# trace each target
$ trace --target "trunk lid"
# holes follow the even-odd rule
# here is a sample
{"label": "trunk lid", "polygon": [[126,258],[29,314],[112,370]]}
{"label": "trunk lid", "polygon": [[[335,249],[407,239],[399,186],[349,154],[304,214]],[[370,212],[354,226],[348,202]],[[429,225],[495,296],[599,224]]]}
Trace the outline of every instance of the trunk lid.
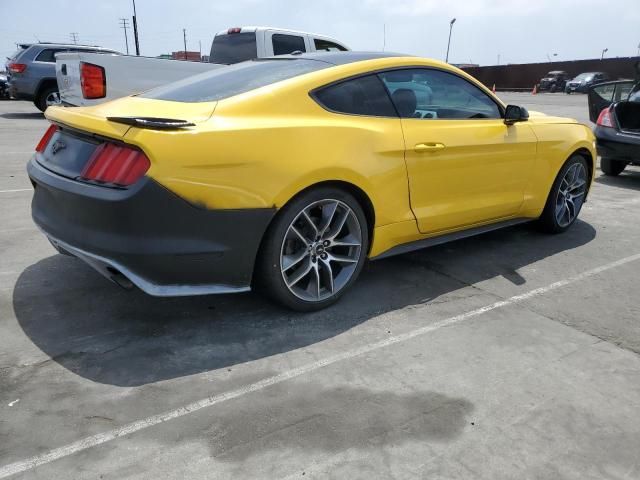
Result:
{"label": "trunk lid", "polygon": [[[49,107],[45,113],[46,118],[59,127],[42,152],[36,153],[36,160],[44,167],[60,175],[73,179],[78,178],[91,158],[97,147],[109,141],[122,144],[125,136],[137,119],[178,120],[182,120],[194,125],[210,119],[217,102],[196,103],[173,102],[133,97],[122,99],[90,107]],[[167,129],[168,127],[160,122],[147,122],[146,126],[137,125],[136,128]],[[110,116],[117,121],[109,120]]]}
{"label": "trunk lid", "polygon": [[180,120],[195,124],[201,123],[209,119],[213,113],[217,102],[203,102],[199,103],[175,102],[136,97],[127,97],[117,100],[89,107],[51,107],[46,110],[45,115],[52,122],[90,133],[116,139],[122,139],[132,125],[115,121],[111,121],[107,118],[122,118],[171,119]]}

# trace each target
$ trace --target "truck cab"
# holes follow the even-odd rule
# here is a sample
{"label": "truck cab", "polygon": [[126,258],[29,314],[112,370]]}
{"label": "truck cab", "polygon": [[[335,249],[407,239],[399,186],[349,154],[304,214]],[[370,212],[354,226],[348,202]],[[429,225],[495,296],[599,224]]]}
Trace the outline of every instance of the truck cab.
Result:
{"label": "truck cab", "polygon": [[256,58],[261,58],[279,55],[285,55],[298,51],[302,53],[320,51],[349,51],[346,46],[328,37],[311,33],[265,27],[237,27],[221,31],[216,34],[212,45],[209,59],[210,63],[225,64],[232,64]]}

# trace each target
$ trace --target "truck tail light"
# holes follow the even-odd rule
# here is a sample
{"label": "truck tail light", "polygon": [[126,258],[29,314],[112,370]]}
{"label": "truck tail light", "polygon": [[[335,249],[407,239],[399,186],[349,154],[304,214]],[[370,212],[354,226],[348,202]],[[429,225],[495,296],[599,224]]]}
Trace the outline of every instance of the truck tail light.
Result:
{"label": "truck tail light", "polygon": [[41,153],[45,150],[49,142],[58,129],[57,125],[52,124],[48,128],[39,142],[36,147],[36,152]]}
{"label": "truck tail light", "polygon": [[8,63],[8,68],[11,73],[22,73],[26,70],[27,66],[26,64],[18,63],[10,63],[9,65]]}
{"label": "truck tail light", "polygon": [[241,33],[241,28],[237,27],[233,27],[235,28],[229,28],[227,32],[229,34],[236,34]]}
{"label": "truck tail light", "polygon": [[142,151],[122,145],[111,143],[104,143],[97,147],[81,174],[81,179],[99,183],[110,184],[118,186],[126,186],[131,185],[137,181],[146,173],[150,166],[150,161]]}
{"label": "truck tail light", "polygon": [[615,125],[612,113],[611,107],[607,107],[601,111],[596,123],[599,126],[611,128],[615,128]]}
{"label": "truck tail light", "polygon": [[84,62],[80,62],[80,75],[82,94],[85,99],[93,99],[104,98],[106,95],[106,82],[105,71],[103,67],[89,63]]}

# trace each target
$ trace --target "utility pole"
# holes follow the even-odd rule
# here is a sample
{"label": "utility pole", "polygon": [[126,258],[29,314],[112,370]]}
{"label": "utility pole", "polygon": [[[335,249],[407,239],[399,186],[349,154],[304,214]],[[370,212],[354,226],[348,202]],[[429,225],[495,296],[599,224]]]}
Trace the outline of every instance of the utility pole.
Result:
{"label": "utility pole", "polygon": [[187,55],[186,38],[186,30],[187,29],[183,28],[183,32],[184,48],[184,60],[187,60]]}
{"label": "utility pole", "polygon": [[448,44],[447,49],[446,59],[446,63],[448,63],[448,61],[450,46],[452,31],[453,24],[456,22],[456,18],[453,18],[450,22],[450,28]]}
{"label": "utility pole", "polygon": [[135,0],[131,0],[133,1],[133,26],[135,45],[136,51],[136,55],[139,56],[140,55],[139,42],[138,34],[136,9]]}
{"label": "utility pole", "polygon": [[129,27],[128,23],[128,19],[124,18],[120,18],[121,26],[122,29],[124,30],[125,38],[126,52],[129,56],[128,38],[127,30]]}
{"label": "utility pole", "polygon": [[77,44],[78,38],[78,33],[76,32],[72,32],[71,31],[70,36],[74,44]]}
{"label": "utility pole", "polygon": [[498,67],[500,64],[500,60],[501,56],[499,53],[497,56],[497,63]]}
{"label": "utility pole", "polygon": [[387,23],[383,24],[383,46],[382,50],[384,53],[386,46],[386,24]]}
{"label": "utility pole", "polygon": [[202,55],[201,40],[199,40],[199,61],[202,62]]}

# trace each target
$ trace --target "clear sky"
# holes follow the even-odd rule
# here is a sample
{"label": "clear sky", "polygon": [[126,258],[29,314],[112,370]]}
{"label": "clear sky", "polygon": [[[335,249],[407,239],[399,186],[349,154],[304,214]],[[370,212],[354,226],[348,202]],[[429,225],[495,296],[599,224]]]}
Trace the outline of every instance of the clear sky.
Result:
{"label": "clear sky", "polygon": [[[501,64],[546,61],[548,56],[560,60],[599,58],[603,49],[608,48],[607,57],[637,55],[640,42],[640,0],[324,0],[320,2],[295,0],[136,0],[140,34],[141,54],[151,56],[183,49],[182,29],[187,28],[187,49],[198,50],[201,41],[203,54],[209,51],[214,32],[234,26],[263,25],[309,31],[335,37],[355,50],[382,50],[384,40],[383,31],[386,23],[386,50],[443,59],[446,52],[450,18],[457,18],[453,31],[450,58],[451,63],[497,64],[499,55]],[[16,42],[69,41],[71,32],[77,32],[79,42],[99,45],[125,51],[124,34],[119,25],[119,18],[132,16],[132,0],[0,0],[0,53],[2,60],[13,52]]]}

